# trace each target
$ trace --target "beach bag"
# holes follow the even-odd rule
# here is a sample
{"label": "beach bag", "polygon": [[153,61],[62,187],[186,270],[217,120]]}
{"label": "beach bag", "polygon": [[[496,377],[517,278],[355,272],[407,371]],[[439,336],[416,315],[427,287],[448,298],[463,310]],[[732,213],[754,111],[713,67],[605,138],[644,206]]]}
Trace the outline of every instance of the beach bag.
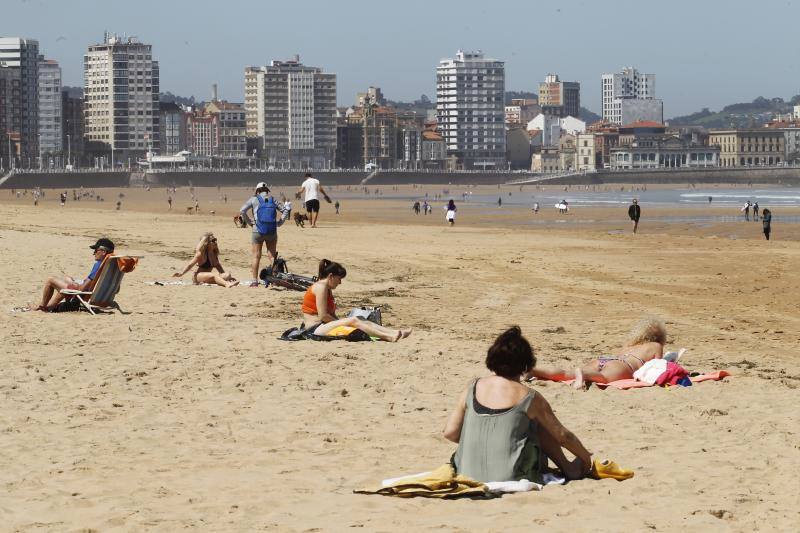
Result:
{"label": "beach bag", "polygon": [[371,307],[361,306],[353,309],[348,313],[347,317],[354,317],[370,321],[379,325],[382,325],[382,317],[380,307]]}
{"label": "beach bag", "polygon": [[255,223],[258,233],[263,234],[275,234],[277,231],[276,213],[277,207],[271,196],[265,201],[260,194],[256,196],[260,205],[256,211],[256,221]]}

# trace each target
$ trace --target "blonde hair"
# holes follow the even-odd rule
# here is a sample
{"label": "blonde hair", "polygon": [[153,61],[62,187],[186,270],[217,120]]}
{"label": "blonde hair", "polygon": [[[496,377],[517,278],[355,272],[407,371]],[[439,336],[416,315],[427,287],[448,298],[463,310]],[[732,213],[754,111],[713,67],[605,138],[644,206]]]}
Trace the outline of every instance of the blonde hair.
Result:
{"label": "blonde hair", "polygon": [[648,316],[641,319],[633,328],[629,336],[628,345],[632,346],[650,342],[655,342],[662,345],[666,344],[667,333],[665,324],[660,318],[653,316]]}
{"label": "blonde hair", "polygon": [[209,241],[215,236],[212,232],[205,232],[201,237],[196,247],[196,252],[204,253],[208,247],[210,243]]}

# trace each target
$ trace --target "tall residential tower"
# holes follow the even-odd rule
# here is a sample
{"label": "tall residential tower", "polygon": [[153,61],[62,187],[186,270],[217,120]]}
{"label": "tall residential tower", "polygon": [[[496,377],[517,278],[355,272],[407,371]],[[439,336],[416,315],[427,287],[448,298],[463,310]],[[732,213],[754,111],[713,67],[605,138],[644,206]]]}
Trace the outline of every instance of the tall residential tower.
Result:
{"label": "tall residential tower", "polygon": [[322,72],[320,68],[303,65],[297,55],[290,61],[272,61],[269,66],[245,68],[245,109],[247,136],[259,138],[265,156],[273,163],[315,168],[328,168],[334,165],[337,138],[336,125],[336,75]]}
{"label": "tall residential tower", "polygon": [[35,166],[39,156],[38,99],[38,78],[39,48],[38,41],[30,39],[0,37],[0,142],[0,155],[3,159],[3,167],[7,168],[25,166]]}
{"label": "tall residential tower", "polygon": [[466,52],[459,50],[455,57],[442,60],[437,68],[437,102],[436,107],[438,130],[446,143],[449,156],[456,156],[459,165],[466,169],[503,169],[507,168],[504,110],[505,77],[504,62],[485,58],[482,52]]}
{"label": "tall residential tower", "polygon": [[663,101],[655,98],[655,74],[641,74],[635,68],[626,67],[620,73],[602,74],[602,118],[614,124],[622,125],[640,121],[654,121],[663,124]]}
{"label": "tall residential tower", "polygon": [[84,59],[85,135],[88,142],[101,143],[111,151],[112,158],[122,162],[125,158],[141,156],[151,147],[157,151],[159,147],[159,66],[152,56],[152,46],[138,41],[134,38],[122,39],[106,32],[104,42],[89,46]]}
{"label": "tall residential tower", "polygon": [[40,139],[40,148],[43,155],[61,151],[62,147],[62,73],[58,62],[42,58],[39,63],[38,79],[39,91],[38,123]]}

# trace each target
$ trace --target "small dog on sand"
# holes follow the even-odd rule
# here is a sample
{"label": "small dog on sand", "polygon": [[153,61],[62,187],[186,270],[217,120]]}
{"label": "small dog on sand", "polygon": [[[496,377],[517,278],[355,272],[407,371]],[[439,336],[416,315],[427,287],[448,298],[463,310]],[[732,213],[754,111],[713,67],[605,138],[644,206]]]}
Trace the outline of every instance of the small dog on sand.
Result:
{"label": "small dog on sand", "polygon": [[302,213],[298,212],[294,212],[293,217],[294,221],[297,226],[304,227],[304,223],[309,220],[307,214]]}

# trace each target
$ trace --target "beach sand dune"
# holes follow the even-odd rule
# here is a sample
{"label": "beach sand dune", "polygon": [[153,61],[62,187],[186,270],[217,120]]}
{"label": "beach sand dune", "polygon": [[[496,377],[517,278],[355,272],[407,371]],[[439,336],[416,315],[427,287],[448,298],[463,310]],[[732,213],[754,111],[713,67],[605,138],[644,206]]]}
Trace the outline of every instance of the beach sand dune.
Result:
{"label": "beach sand dune", "polygon": [[[18,201],[0,203],[0,308],[3,367],[0,377],[0,518],[9,531],[255,531],[528,531],[539,525],[551,531],[708,531],[797,530],[799,515],[800,341],[800,243],[759,240],[757,227],[722,227],[740,238],[711,237],[715,228],[642,227],[643,234],[609,233],[609,228],[630,228],[597,210],[601,221],[560,228],[493,225],[464,208],[454,228],[445,227],[441,213],[426,221],[412,217],[406,203],[352,199],[339,219],[324,205],[319,229],[281,228],[279,247],[294,273],[313,274],[322,256],[343,262],[349,271],[336,300],[342,309],[362,303],[384,306],[384,323],[415,328],[411,337],[398,343],[287,343],[276,339],[284,330],[299,323],[300,292],[241,287],[153,286],[183,265],[201,233],[212,229],[219,239],[223,263],[240,279],[248,277],[249,232],[234,227],[229,218],[244,199],[242,192],[213,215],[166,214],[162,190],[155,202],[132,190],[119,213],[105,205],[70,203],[61,211],[49,193],[43,210]],[[431,469],[447,461],[455,447],[440,436],[448,412],[471,377],[483,375],[485,351],[502,328],[518,323],[535,348],[540,365],[569,367],[617,348],[635,320],[656,313],[667,321],[670,348],[688,347],[683,363],[691,371],[729,370],[733,377],[688,388],[579,392],[555,382],[532,385],[552,403],[557,415],[598,457],[612,459],[637,473],[629,481],[582,481],[489,501],[404,500],[351,494],[384,478]],[[45,276],[64,272],[83,277],[92,265],[89,246],[100,234],[114,239],[120,252],[144,256],[136,270],[126,276],[118,299],[124,315],[13,313],[12,307],[37,301]]]}

